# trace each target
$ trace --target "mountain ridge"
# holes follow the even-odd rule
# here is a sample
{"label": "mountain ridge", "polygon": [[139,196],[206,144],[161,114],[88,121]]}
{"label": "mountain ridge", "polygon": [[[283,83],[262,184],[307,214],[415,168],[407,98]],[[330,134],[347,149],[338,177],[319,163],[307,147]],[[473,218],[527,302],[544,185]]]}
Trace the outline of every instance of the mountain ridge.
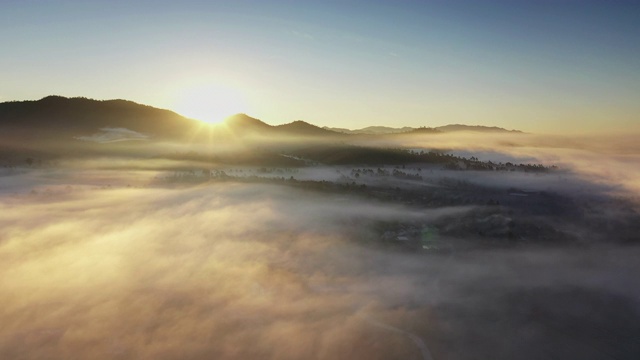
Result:
{"label": "mountain ridge", "polygon": [[158,108],[123,99],[97,100],[84,97],[65,97],[57,95],[51,95],[38,100],[11,101],[0,103],[0,129],[6,134],[17,134],[29,141],[60,135],[76,138],[87,138],[104,129],[122,128],[144,135],[153,140],[192,140],[208,126],[221,134],[229,134],[235,136],[294,136],[315,138],[330,137],[342,137],[351,135],[422,134],[433,134],[460,131],[522,133],[518,131],[495,127],[454,124],[434,128],[422,127],[417,128],[407,127],[396,128],[384,126],[371,126],[355,130],[340,128],[320,127],[302,120],[296,120],[282,125],[271,125],[249,115],[240,113],[228,117],[222,125],[210,125],[195,119],[188,118],[170,110]]}
{"label": "mountain ridge", "polygon": [[296,120],[290,123],[274,126],[275,128],[288,133],[297,135],[316,136],[339,136],[343,134],[322,128],[304,121],[302,120]]}
{"label": "mountain ridge", "polygon": [[383,126],[371,126],[359,129],[350,130],[352,129],[333,127],[322,127],[325,129],[337,132],[341,132],[347,134],[372,135],[404,134],[413,133],[439,133],[462,132],[477,132],[516,133],[524,133],[519,130],[511,130],[495,126],[472,125],[454,124],[449,124],[447,125],[430,128],[428,127],[404,127],[398,128]]}
{"label": "mountain ridge", "polygon": [[171,139],[188,136],[198,125],[199,121],[184,117],[170,110],[161,109],[127,100],[118,99],[112,100],[96,100],[83,97],[75,97],[69,98],[55,95],[51,95],[38,100],[14,101],[0,103],[0,128],[6,132],[19,133],[32,139],[45,138],[62,134],[73,137],[90,135],[103,128],[125,128],[136,132],[148,134],[160,139]]}

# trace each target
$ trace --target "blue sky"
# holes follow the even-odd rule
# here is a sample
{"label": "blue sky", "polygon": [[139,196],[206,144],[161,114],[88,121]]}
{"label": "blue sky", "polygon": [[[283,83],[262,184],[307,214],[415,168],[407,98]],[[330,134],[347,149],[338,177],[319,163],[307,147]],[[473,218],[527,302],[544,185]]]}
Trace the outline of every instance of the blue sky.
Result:
{"label": "blue sky", "polygon": [[36,99],[52,94],[102,99],[121,98],[174,110],[192,117],[209,117],[211,121],[234,112],[245,112],[273,124],[302,119],[321,125],[357,128],[370,125],[411,126],[435,126],[451,123],[494,125],[536,132],[603,131],[640,130],[640,1],[321,1],[89,1],[8,1],[0,2],[0,46],[5,54],[0,57],[0,101]]}

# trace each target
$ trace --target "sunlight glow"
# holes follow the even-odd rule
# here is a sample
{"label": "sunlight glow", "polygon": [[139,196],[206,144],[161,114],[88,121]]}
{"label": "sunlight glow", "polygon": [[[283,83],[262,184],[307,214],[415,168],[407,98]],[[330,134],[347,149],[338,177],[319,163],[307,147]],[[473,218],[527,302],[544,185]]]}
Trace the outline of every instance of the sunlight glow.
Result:
{"label": "sunlight glow", "polygon": [[212,124],[221,123],[229,116],[239,113],[245,113],[249,111],[246,99],[240,92],[232,88],[223,86],[218,84],[209,83],[186,88],[178,94],[176,101],[175,110],[182,115]]}

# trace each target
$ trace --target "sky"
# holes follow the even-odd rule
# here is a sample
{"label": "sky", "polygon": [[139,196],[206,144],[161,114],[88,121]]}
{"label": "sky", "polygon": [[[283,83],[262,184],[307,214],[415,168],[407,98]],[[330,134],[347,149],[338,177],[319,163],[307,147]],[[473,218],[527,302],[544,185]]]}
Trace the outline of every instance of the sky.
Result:
{"label": "sky", "polygon": [[454,123],[495,126],[540,133],[588,133],[640,131],[640,1],[517,0],[507,1],[269,1],[247,0],[225,1],[91,1],[3,0],[0,4],[0,101],[35,100],[49,95],[82,96],[97,99],[125,99],[175,111],[183,115],[215,122],[240,111],[274,125],[301,119],[322,126],[357,128],[374,125],[399,126],[437,126]]}

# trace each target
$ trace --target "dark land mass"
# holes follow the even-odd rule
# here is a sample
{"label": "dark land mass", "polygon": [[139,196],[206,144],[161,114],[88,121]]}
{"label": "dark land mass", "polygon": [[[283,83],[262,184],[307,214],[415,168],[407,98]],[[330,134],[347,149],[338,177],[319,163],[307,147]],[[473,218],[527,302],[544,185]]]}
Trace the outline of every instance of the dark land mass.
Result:
{"label": "dark land mass", "polygon": [[[232,115],[221,125],[211,125],[184,117],[174,112],[123,100],[100,101],[84,98],[68,98],[57,96],[49,96],[37,101],[0,102],[0,165],[17,165],[26,161],[29,165],[60,159],[111,156],[130,158],[160,158],[224,164],[279,166],[306,166],[311,164],[344,165],[406,164],[418,162],[439,164],[452,169],[505,169],[505,164],[484,163],[437,153],[419,154],[400,149],[389,149],[373,146],[357,146],[350,143],[367,139],[374,140],[410,134],[439,134],[439,130],[431,128],[403,128],[408,130],[402,133],[379,135],[392,128],[370,127],[371,133],[350,135],[321,128],[300,120],[281,125],[273,126],[245,114]],[[231,152],[209,154],[197,149],[182,150],[168,149],[167,144],[186,146],[236,145],[241,144],[242,149]],[[529,167],[533,171],[542,169]]]}
{"label": "dark land mass", "polygon": [[34,101],[16,101],[0,103],[0,132],[3,142],[20,144],[24,147],[30,144],[40,148],[55,148],[58,143],[65,142],[64,147],[83,146],[80,142],[109,142],[137,140],[141,141],[190,143],[227,142],[250,137],[258,137],[263,141],[273,142],[282,141],[320,140],[338,142],[348,141],[349,135],[370,136],[412,134],[436,134],[449,131],[482,131],[503,132],[508,130],[495,127],[452,125],[436,128],[409,128],[370,127],[357,131],[338,129],[322,128],[301,120],[297,120],[287,124],[273,126],[244,114],[239,114],[229,117],[223,125],[212,125],[184,117],[172,111],[152,107],[125,100],[107,100],[101,101],[81,97],[69,98],[58,96],[50,96]]}
{"label": "dark land mass", "polygon": [[70,140],[93,135],[103,129],[125,129],[145,135],[149,140],[170,141],[210,141],[212,131],[217,141],[229,136],[244,136],[248,135],[281,136],[344,136],[341,134],[323,129],[303,121],[295,121],[288,124],[273,126],[244,114],[238,114],[228,118],[224,126],[218,128],[197,120],[187,118],[171,111],[152,107],[125,100],[112,100],[100,101],[80,97],[72,98],[57,96],[49,96],[36,101],[17,101],[0,103],[0,129],[5,133],[28,141],[49,140]]}
{"label": "dark land mass", "polygon": [[186,118],[174,112],[139,104],[125,100],[113,100],[101,101],[78,97],[74,98],[68,98],[57,96],[49,96],[36,101],[21,101],[0,103],[0,128],[4,134],[8,133],[27,141],[62,140],[70,141],[76,137],[89,136],[97,132],[102,128],[124,128],[164,140],[186,139],[202,123],[198,121]]}

